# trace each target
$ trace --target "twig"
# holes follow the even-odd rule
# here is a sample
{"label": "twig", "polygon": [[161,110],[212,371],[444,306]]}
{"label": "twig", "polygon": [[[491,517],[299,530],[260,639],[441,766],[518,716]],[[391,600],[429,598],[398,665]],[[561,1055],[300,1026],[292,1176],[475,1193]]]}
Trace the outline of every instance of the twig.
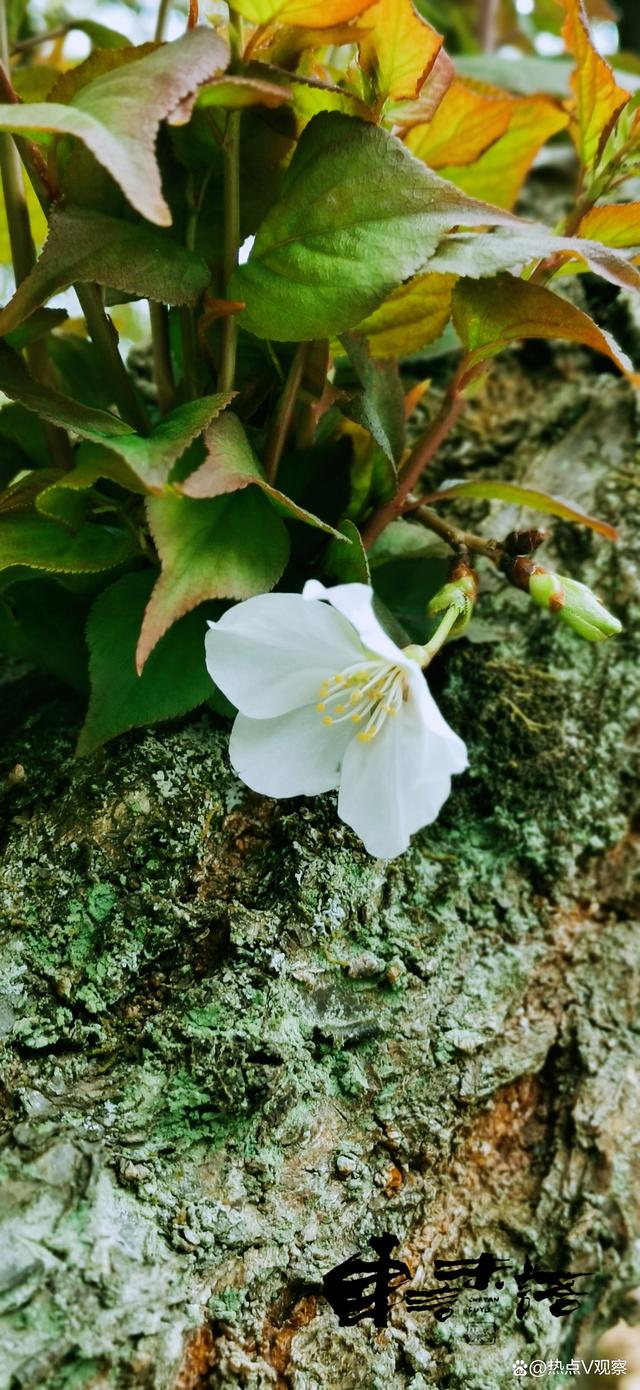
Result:
{"label": "twig", "polygon": [[446,521],[434,510],[416,501],[405,508],[405,512],[411,510],[413,514],[425,527],[439,536],[456,551],[470,551],[484,556],[499,566],[503,553],[503,546],[499,541],[482,537],[474,533],[465,531]]}
{"label": "twig", "polygon": [[448,393],[440,409],[425,432],[417,442],[407,460],[400,470],[396,495],[376,510],[366,524],[362,533],[363,546],[367,551],[388,524],[402,513],[407,496],[415,487],[424,469],[457,420],[466,403],[463,395]]}
{"label": "twig", "polygon": [[[224,170],[224,241],[223,264],[223,297],[229,299],[229,284],[237,263],[240,234],[240,110],[228,113],[223,148]],[[222,392],[232,391],[234,385],[238,330],[235,315],[229,315],[223,320],[222,329],[220,364],[218,376],[218,390]],[[231,5],[229,11],[229,37],[232,63],[242,55],[242,19]]]}
{"label": "twig", "polygon": [[95,283],[75,284],[75,289],[85,318],[90,336],[102,359],[102,366],[108,378],[113,397],[124,419],[138,432],[143,434],[148,431],[148,420],[143,406],[136,393],[132,382],[118,350],[116,330],[104,309],[101,293]]}
{"label": "twig", "polygon": [[159,411],[163,416],[171,407],[174,395],[174,386],[166,306],[149,299],[149,308],[152,343],[154,374]]}

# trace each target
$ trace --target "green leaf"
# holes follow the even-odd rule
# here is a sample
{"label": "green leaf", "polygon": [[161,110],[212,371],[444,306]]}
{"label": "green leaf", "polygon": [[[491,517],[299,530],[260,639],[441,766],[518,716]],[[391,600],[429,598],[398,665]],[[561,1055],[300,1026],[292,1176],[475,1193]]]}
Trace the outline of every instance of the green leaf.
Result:
{"label": "green leaf", "polygon": [[451,225],[519,225],[513,216],[470,198],[427,169],[393,135],[369,123],[333,112],[315,117],[306,128],[282,183],[279,197],[260,226],[249,260],[235,271],[228,290],[229,297],[247,306],[238,317],[240,324],[260,337],[296,341],[328,337],[349,330],[374,309],[396,286],[420,269]]}
{"label": "green leaf", "polygon": [[418,275],[401,285],[370,315],[357,326],[357,332],[366,338],[371,355],[377,358],[402,357],[437,340],[451,315],[451,296],[456,277],[452,275],[426,273]]}
{"label": "green leaf", "polygon": [[452,481],[438,491],[423,498],[423,502],[431,504],[460,497],[473,497],[485,500],[495,499],[526,507],[576,523],[584,525],[613,541],[618,539],[616,529],[605,522],[590,516],[576,504],[534,488],[500,480],[474,479],[467,481]]}
{"label": "green leaf", "polygon": [[69,30],[83,32],[91,41],[92,45],[96,48],[104,50],[118,49],[130,47],[130,41],[127,37],[111,28],[93,20],[79,19],[74,19],[69,22]]}
{"label": "green leaf", "polygon": [[563,260],[581,258],[591,270],[617,286],[636,291],[640,290],[640,270],[629,260],[597,242],[580,237],[566,237],[556,236],[541,224],[527,224],[514,233],[511,229],[500,229],[490,235],[460,234],[448,237],[440,246],[428,264],[430,271],[474,278],[490,277],[501,271],[522,267],[540,257],[560,255]]}
{"label": "green leaf", "polygon": [[175,624],[153,652],[142,675],[136,673],[135,650],[143,615],[154,581],[153,571],[145,570],[126,575],[101,593],[91,609],[86,629],[90,655],[91,696],[86,718],[76,750],[79,755],[87,754],[110,739],[130,729],[178,717],[210,699],[213,688],[205,667],[204,648],[206,621],[202,611],[191,613]]}
{"label": "green leaf", "polygon": [[78,282],[95,282],[138,296],[170,304],[194,304],[207,286],[210,276],[205,260],[190,251],[168,233],[143,223],[127,222],[79,208],[68,207],[52,213],[46,244],[32,271],[22,282],[9,302],[0,312],[0,336],[11,332],[52,296]]}
{"label": "green leaf", "polygon": [[343,409],[346,416],[367,429],[393,466],[398,463],[404,449],[405,435],[404,392],[396,364],[388,361],[376,361],[370,356],[364,339],[358,334],[345,334],[342,341],[363,388]]}
{"label": "green leaf", "polygon": [[183,481],[175,483],[176,489],[186,496],[195,499],[213,498],[241,490],[250,485],[256,485],[269,497],[279,511],[328,532],[341,540],[334,528],[295,502],[266,480],[261,465],[253,451],[240,421],[236,415],[226,412],[207,429],[204,438],[206,457],[203,463]]}
{"label": "green leaf", "polygon": [[564,339],[581,343],[606,355],[622,370],[635,380],[632,364],[617,346],[609,334],[599,328],[590,317],[568,301],[539,285],[507,275],[501,275],[490,281],[459,280],[453,295],[453,323],[468,353],[463,362],[463,386],[473,366],[499,353],[507,343],[521,339],[538,338]]}
{"label": "green leaf", "polygon": [[394,616],[404,627],[411,641],[424,642],[430,626],[427,611],[429,601],[445,583],[450,565],[450,558],[428,556],[423,558],[411,558],[392,560],[377,567],[372,571],[373,583],[375,592]]}
{"label": "green leaf", "polygon": [[[39,308],[31,315],[28,322],[6,335],[6,340],[8,344],[14,351],[21,352],[24,348],[50,334],[54,328],[58,327],[68,319],[68,312],[63,309],[55,309]],[[0,309],[0,318],[3,311]]]}
{"label": "green leaf", "polygon": [[57,100],[27,105],[0,105],[0,130],[23,134],[41,131],[73,136],[81,140],[117,182],[133,207],[149,220],[159,225],[171,225],[171,214],[162,192],[160,174],[155,155],[155,142],[160,122],[171,114],[188,95],[226,66],[228,59],[228,47],[210,28],[197,27],[172,43],[163,44],[144,56],[108,70],[77,91],[68,106]]}
{"label": "green leaf", "polygon": [[13,647],[13,654],[18,655],[48,672],[83,695],[88,689],[87,665],[88,657],[84,636],[87,606],[86,597],[63,590],[59,584],[47,580],[23,580],[7,591],[4,601],[14,620],[19,647]]}
{"label": "green leaf", "polygon": [[105,526],[85,522],[75,533],[65,526],[44,516],[32,513],[0,516],[0,571],[16,565],[56,573],[94,573],[121,565],[136,552],[131,538]]}
{"label": "green leaf", "polygon": [[164,417],[148,437],[131,434],[114,439],[100,438],[98,430],[84,436],[104,446],[100,449],[84,454],[81,476],[67,475],[66,486],[89,487],[99,477],[108,477],[133,491],[158,494],[162,492],[175,462],[184,454],[191,443],[200,436],[213,419],[234,399],[234,393],[218,393],[182,404]]}
{"label": "green leaf", "polygon": [[370,583],[370,573],[368,561],[359,530],[351,520],[347,519],[340,524],[340,531],[349,543],[348,545],[341,544],[336,540],[331,540],[325,552],[322,562],[322,576],[333,583]]}
{"label": "green leaf", "polygon": [[177,494],[148,499],[147,508],[150,528],[163,568],[148,604],[137,649],[137,666],[140,671],[159,640],[174,622],[206,599],[219,598],[243,599],[271,589],[283,573],[289,553],[289,542],[286,528],[267,499],[254,487],[240,492],[209,500],[194,500]]}
{"label": "green leaf", "polygon": [[0,391],[49,422],[72,430],[84,437],[93,439],[97,436],[100,441],[112,440],[118,437],[135,434],[130,426],[111,413],[82,405],[59,392],[35,380],[28,371],[23,360],[4,343],[0,341]]}

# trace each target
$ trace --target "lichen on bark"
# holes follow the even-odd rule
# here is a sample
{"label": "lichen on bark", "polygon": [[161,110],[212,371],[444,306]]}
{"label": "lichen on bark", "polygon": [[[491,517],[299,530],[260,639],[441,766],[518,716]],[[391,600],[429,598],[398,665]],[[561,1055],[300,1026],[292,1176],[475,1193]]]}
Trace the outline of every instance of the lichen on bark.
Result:
{"label": "lichen on bark", "polygon": [[[633,554],[637,420],[630,390],[574,352],[538,358],[535,372],[514,352],[478,397],[438,467],[530,479],[571,496],[621,526],[619,547],[558,523],[550,552],[560,568],[593,583],[624,619],[625,634],[602,649],[590,647],[486,574],[477,639],[448,647],[434,679],[445,716],[468,740],[471,764],[437,822],[392,864],[371,860],[336,817],[334,797],[276,803],[250,795],[228,769],[226,728],[210,714],[121,739],[87,759],[73,760],[78,708],[28,672],[5,687],[0,1017],[3,1111],[0,1308],[1,1390],[107,1390],[135,1386],[156,1390],[383,1387],[387,1390],[496,1390],[513,1385],[512,1360],[588,1353],[597,1333],[628,1311],[638,1219],[638,931],[631,898],[634,855],[631,744],[640,698],[630,639],[639,594]],[[521,1267],[527,1255],[552,1267],[593,1270],[581,1310],[560,1320],[535,1303],[520,1323],[510,1280],[487,1315],[489,1340],[477,1339],[464,1298],[443,1325],[398,1303],[386,1332],[340,1326],[321,1294],[322,1274],[385,1229],[398,1234],[398,1254],[427,1285],[435,1256],[476,1255],[486,1248]],[[508,530],[519,515],[496,507],[484,521],[476,503],[468,515],[488,530]]]}

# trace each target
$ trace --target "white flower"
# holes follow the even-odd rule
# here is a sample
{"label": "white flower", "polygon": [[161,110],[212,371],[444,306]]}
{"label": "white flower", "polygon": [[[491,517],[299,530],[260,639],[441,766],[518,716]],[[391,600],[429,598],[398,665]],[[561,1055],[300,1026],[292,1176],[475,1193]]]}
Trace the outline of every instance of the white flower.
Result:
{"label": "white flower", "polygon": [[210,623],[206,639],[207,670],[216,684],[239,711],[230,740],[230,760],[241,779],[253,790],[275,798],[318,794],[339,787],[338,814],[355,830],[371,855],[392,859],[407,848],[412,833],[435,819],[450,791],[452,773],[463,771],[467,764],[466,747],[440,714],[417,661],[398,647],[386,634],[373,613],[371,588],[363,584],[344,584],[327,589],[315,580],[307,582],[303,595],[277,593],[253,597],[228,610],[217,623]]}

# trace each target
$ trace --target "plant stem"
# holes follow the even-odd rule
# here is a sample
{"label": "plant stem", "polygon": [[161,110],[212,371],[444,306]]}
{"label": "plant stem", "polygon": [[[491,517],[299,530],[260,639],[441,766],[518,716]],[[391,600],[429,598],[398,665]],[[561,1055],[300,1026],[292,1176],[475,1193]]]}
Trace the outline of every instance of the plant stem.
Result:
{"label": "plant stem", "polygon": [[446,611],[434,634],[428,642],[423,646],[420,664],[423,669],[427,667],[444,644],[460,616],[460,609],[452,604]]}
{"label": "plant stem", "polygon": [[94,283],[76,284],[75,289],[85,318],[90,336],[101,357],[103,366],[114,400],[124,419],[138,432],[143,434],[148,431],[148,420],[144,409],[136,394],[133,384],[118,351],[116,330],[105,312],[100,291]]}
{"label": "plant stem", "polygon": [[465,398],[457,393],[448,393],[440,409],[421,438],[417,442],[399,473],[397,490],[395,496],[376,510],[366,524],[362,533],[363,546],[367,551],[387,525],[401,514],[408,494],[414,489],[425,467],[454,425],[465,405]]}
{"label": "plant stem", "polygon": [[170,7],[170,0],[160,0],[157,15],[154,37],[154,42],[159,43],[163,41],[165,32],[166,24]]}
{"label": "plant stem", "polygon": [[[224,159],[224,187],[225,209],[223,275],[224,296],[228,298],[228,287],[237,263],[237,257],[240,238],[240,187],[239,183],[240,111],[231,111],[228,117],[223,151]],[[223,319],[218,391],[231,391],[234,385],[238,330],[234,314]]]}
{"label": "plant stem", "polygon": [[282,394],[279,400],[270,429],[265,452],[264,463],[266,478],[271,483],[275,482],[282,453],[285,446],[310,344],[304,342],[299,344],[293,356]]}
{"label": "plant stem", "polygon": [[171,407],[174,394],[174,385],[169,336],[167,311],[165,305],[149,300],[149,306],[155,383],[157,392],[158,406],[161,414],[165,415]]}

